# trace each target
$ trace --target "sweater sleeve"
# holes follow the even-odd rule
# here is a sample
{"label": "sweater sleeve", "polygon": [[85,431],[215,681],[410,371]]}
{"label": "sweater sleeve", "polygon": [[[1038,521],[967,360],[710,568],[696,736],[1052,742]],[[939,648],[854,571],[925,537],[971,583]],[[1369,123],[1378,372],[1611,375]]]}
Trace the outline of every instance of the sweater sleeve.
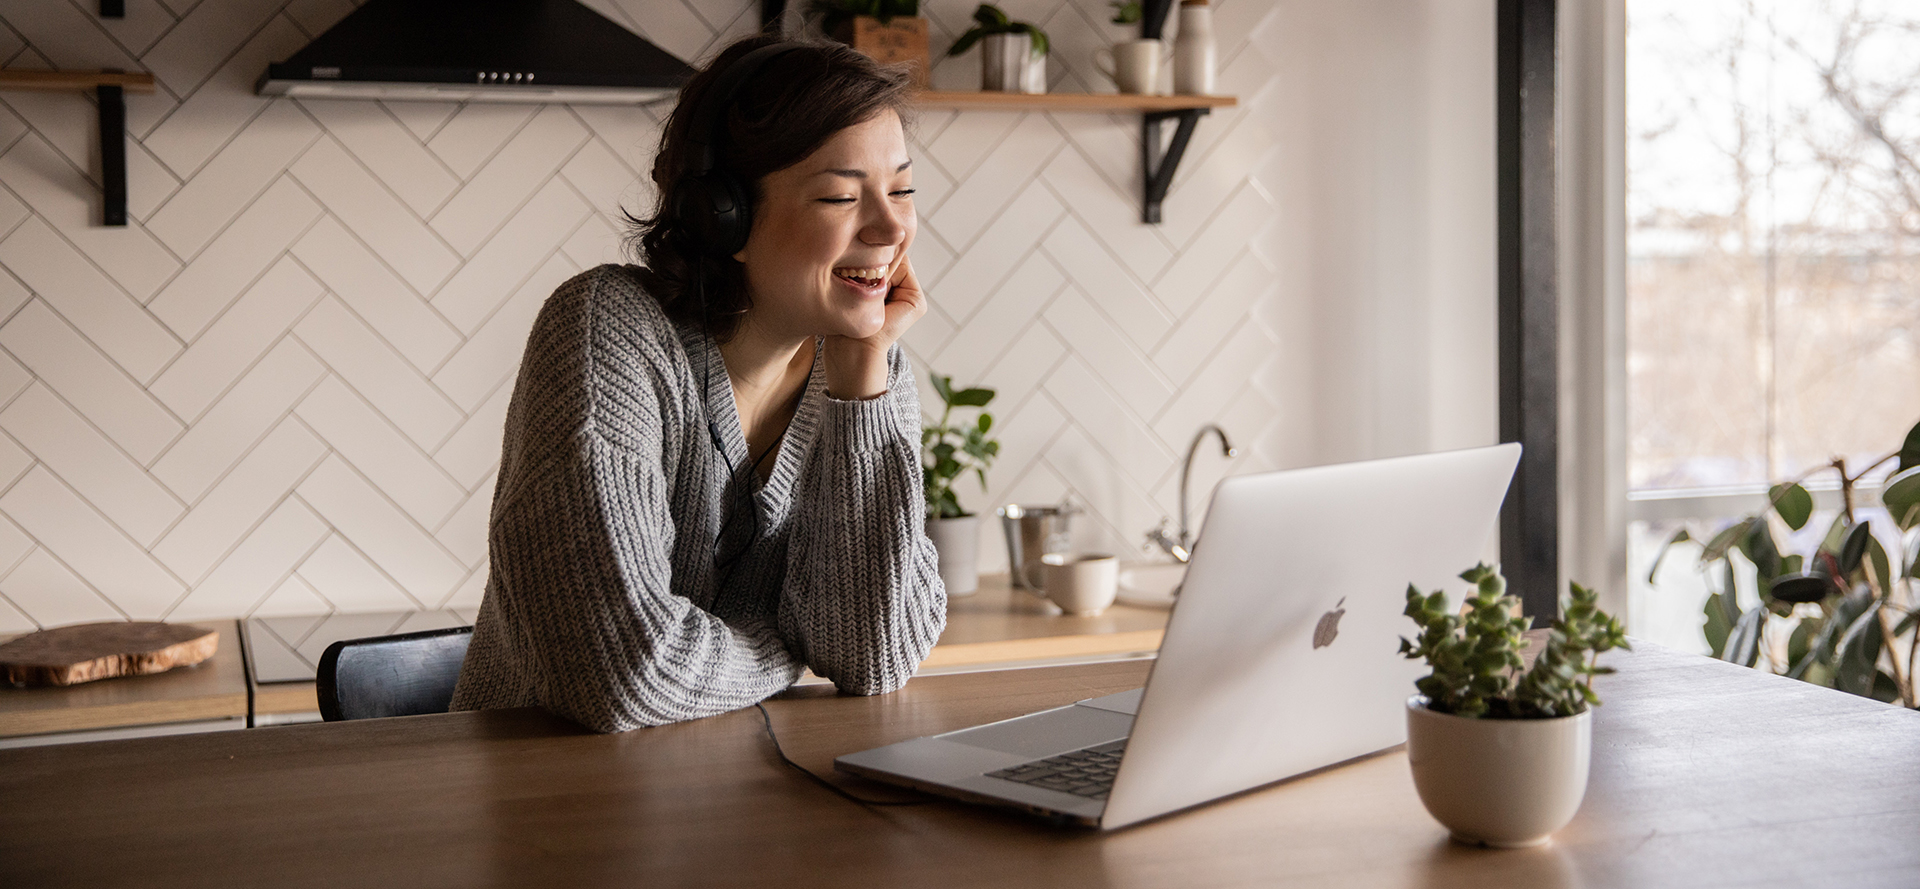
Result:
{"label": "sweater sleeve", "polygon": [[556,454],[496,510],[491,533],[492,593],[502,630],[510,636],[539,705],[597,731],[608,732],[702,717],[748,706],[793,684],[800,670],[771,627],[734,627],[674,592],[670,560],[674,530],[666,504],[670,496],[659,460],[639,457],[586,432],[572,453]]}
{"label": "sweater sleeve", "polygon": [[903,686],[936,642],[945,624],[946,594],[937,569],[936,553],[924,530],[925,510],[919,461],[920,415],[914,380],[903,351],[896,344],[891,351],[888,393],[870,400],[850,402],[827,398],[818,435],[796,492],[785,586],[779,608],[779,631],[808,667],[846,693],[868,695],[888,692]]}

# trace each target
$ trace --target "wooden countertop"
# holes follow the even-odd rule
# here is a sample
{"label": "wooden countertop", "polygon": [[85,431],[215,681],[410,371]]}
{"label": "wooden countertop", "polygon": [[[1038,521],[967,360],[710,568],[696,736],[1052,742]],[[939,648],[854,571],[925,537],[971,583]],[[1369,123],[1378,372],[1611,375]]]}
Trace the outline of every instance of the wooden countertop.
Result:
{"label": "wooden countertop", "polygon": [[[1007,574],[982,575],[978,593],[948,600],[948,626],[919,671],[922,675],[1148,656],[1158,649],[1169,614],[1169,610],[1116,604],[1097,616],[1066,616],[1046,600],[1010,586]],[[318,710],[313,682],[254,683],[254,714],[268,716],[310,713]],[[802,682],[822,682],[810,676]],[[319,646],[307,645],[316,654]]]}
{"label": "wooden countertop", "polygon": [[[831,795],[776,760],[755,710],[615,735],[595,735],[535,709],[488,711],[0,751],[0,885],[65,886],[341,885],[504,886],[1075,886],[1484,887],[1913,886],[1920,868],[1920,714],[1646,643],[1606,659],[1621,672],[1601,678],[1589,791],[1579,815],[1544,848],[1498,851],[1455,845],[1417,802],[1404,754],[1396,750],[1111,833],[1059,828],[1014,813],[946,802],[871,810]],[[767,704],[789,756],[823,776],[836,755],[1137,686],[1149,664],[1127,662],[917,678],[896,694],[848,698],[820,688],[792,690]],[[917,799],[881,785],[833,775],[854,792]],[[108,817],[151,810],[162,799],[166,817]]]}
{"label": "wooden countertop", "polygon": [[217,653],[200,664],[153,675],[120,677],[65,687],[16,688],[0,684],[0,737],[230,718],[244,719],[248,716],[247,682],[235,620],[189,624],[219,631]]}

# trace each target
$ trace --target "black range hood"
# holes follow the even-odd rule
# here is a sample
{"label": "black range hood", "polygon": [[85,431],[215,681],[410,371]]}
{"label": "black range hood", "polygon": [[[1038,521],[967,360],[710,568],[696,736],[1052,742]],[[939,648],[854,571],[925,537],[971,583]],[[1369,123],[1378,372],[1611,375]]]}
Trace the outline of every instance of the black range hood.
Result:
{"label": "black range hood", "polygon": [[283,63],[271,63],[255,89],[259,95],[355,99],[632,104],[669,98],[695,72],[686,63],[574,0],[370,0]]}

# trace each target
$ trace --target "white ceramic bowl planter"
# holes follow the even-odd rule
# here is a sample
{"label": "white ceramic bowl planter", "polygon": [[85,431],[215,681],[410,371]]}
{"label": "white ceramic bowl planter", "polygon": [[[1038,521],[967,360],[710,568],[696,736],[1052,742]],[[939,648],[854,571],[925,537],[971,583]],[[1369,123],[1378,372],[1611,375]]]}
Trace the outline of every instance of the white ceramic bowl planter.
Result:
{"label": "white ceramic bowl planter", "polygon": [[1425,697],[1417,695],[1408,700],[1408,755],[1416,787],[1425,808],[1461,842],[1505,848],[1537,846],[1572,819],[1584,796],[1589,771],[1591,744],[1591,708],[1573,716],[1542,719],[1467,718],[1428,710]]}

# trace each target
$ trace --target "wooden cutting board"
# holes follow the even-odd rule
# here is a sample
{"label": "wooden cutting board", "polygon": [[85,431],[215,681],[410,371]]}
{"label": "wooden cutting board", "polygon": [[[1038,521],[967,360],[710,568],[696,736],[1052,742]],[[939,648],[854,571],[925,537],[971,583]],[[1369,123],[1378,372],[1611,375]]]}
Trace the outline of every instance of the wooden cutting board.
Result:
{"label": "wooden cutting board", "polygon": [[65,686],[113,677],[161,673],[176,667],[196,664],[214,655],[218,645],[218,632],[199,627],[155,622],[112,621],[62,627],[26,634],[0,645],[0,673],[13,684]]}

